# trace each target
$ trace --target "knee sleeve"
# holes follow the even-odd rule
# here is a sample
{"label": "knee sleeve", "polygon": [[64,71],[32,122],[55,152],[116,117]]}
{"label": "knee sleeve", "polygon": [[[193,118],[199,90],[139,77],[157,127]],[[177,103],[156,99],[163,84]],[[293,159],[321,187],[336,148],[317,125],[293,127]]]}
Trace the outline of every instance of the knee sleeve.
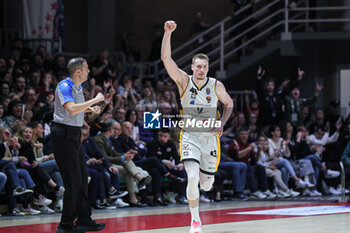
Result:
{"label": "knee sleeve", "polygon": [[214,182],[214,175],[207,175],[203,173],[200,173],[200,185],[201,189],[203,189],[205,191],[210,191]]}
{"label": "knee sleeve", "polygon": [[187,180],[188,182],[186,190],[187,198],[190,200],[197,200],[195,199],[199,198],[199,191],[198,187],[199,179],[199,164],[195,162],[189,161],[190,162],[185,162],[184,164],[187,175]]}

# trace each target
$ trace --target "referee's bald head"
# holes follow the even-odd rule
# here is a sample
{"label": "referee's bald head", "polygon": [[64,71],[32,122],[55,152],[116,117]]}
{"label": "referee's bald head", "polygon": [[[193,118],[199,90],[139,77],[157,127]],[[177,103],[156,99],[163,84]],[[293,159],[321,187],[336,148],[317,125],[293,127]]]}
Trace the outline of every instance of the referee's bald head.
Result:
{"label": "referee's bald head", "polygon": [[84,61],[85,63],[86,61],[87,60],[81,57],[76,57],[78,58],[74,58],[70,59],[67,65],[67,69],[68,69],[70,75],[73,75],[76,70],[81,69],[82,69]]}

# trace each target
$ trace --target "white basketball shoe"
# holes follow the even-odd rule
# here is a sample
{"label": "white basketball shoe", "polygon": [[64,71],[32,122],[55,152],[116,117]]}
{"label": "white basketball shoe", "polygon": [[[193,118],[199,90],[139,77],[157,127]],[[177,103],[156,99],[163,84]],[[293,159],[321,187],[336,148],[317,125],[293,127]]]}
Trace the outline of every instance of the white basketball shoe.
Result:
{"label": "white basketball shoe", "polygon": [[202,229],[201,222],[192,221],[194,222],[191,223],[191,227],[189,233],[202,233]]}

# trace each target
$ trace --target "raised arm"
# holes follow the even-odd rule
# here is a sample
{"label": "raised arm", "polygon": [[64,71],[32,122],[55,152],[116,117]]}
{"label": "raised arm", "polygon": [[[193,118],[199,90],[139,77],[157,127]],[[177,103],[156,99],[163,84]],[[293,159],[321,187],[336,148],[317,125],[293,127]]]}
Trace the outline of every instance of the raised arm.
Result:
{"label": "raised arm", "polygon": [[172,32],[176,29],[177,25],[174,21],[166,21],[164,25],[164,33],[161,50],[161,58],[166,69],[170,77],[175,81],[177,85],[177,86],[182,89],[179,91],[183,91],[189,80],[189,78],[187,74],[179,68],[171,56],[171,36]]}

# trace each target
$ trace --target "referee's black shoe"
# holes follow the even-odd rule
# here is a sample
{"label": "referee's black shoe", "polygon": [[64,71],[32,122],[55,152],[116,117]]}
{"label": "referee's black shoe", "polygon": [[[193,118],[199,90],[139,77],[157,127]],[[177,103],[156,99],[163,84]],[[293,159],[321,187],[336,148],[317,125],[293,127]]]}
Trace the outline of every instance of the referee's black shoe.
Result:
{"label": "referee's black shoe", "polygon": [[83,231],[99,231],[104,229],[105,227],[105,223],[97,223],[91,219],[86,222],[82,222],[76,221],[76,228]]}

